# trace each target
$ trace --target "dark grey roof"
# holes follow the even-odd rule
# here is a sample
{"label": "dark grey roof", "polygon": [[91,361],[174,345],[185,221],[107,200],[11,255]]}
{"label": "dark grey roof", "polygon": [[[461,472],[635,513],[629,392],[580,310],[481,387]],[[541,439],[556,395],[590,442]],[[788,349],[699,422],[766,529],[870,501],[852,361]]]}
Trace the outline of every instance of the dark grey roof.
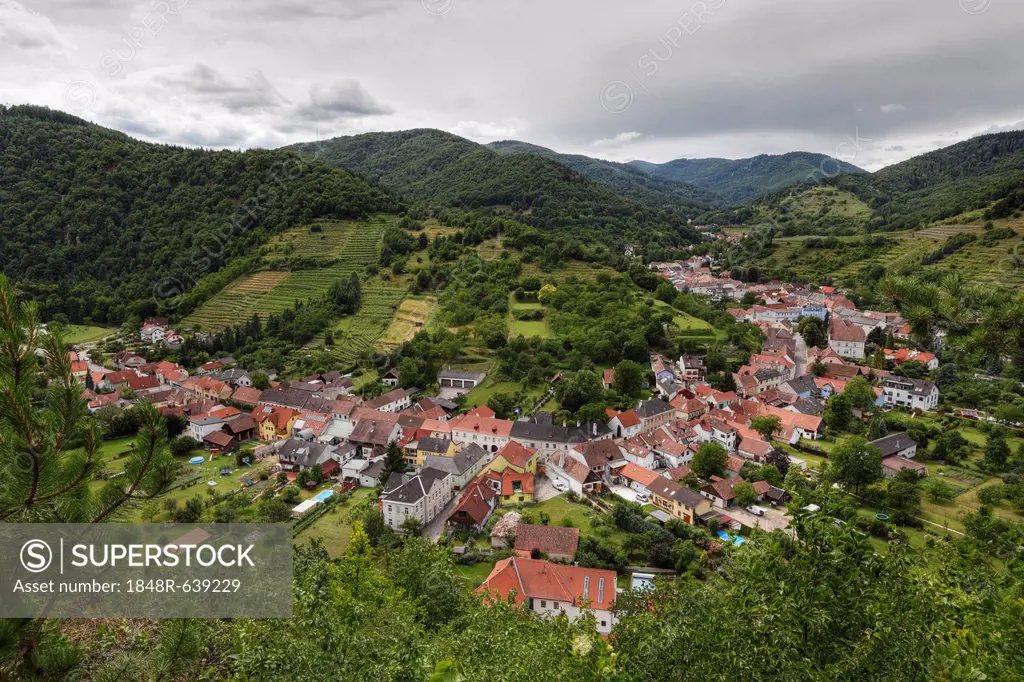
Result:
{"label": "dark grey roof", "polygon": [[424,437],[419,440],[417,448],[419,450],[434,453],[447,453],[452,442],[450,439],[429,437]]}
{"label": "dark grey roof", "polygon": [[437,455],[427,455],[424,459],[424,469],[431,468],[446,472],[458,476],[469,470],[488,454],[478,444],[469,444],[452,457]]}
{"label": "dark grey roof", "polygon": [[795,403],[794,401],[793,406],[799,413],[815,416],[821,416],[824,411],[824,405],[820,400],[812,398],[799,398]]}
{"label": "dark grey roof", "polygon": [[805,375],[791,380],[787,384],[790,389],[798,395],[804,393],[815,394],[819,391],[812,375]]}
{"label": "dark grey roof", "polygon": [[665,477],[660,476],[646,486],[652,492],[663,498],[677,501],[694,510],[704,499],[700,494]]}
{"label": "dark grey roof", "polygon": [[926,396],[930,394],[935,387],[933,383],[923,380],[914,379],[906,377],[890,376],[886,381],[886,385],[890,387],[898,388],[909,391],[917,395]]}
{"label": "dark grey roof", "polygon": [[636,409],[636,413],[642,418],[650,418],[675,409],[669,404],[663,400],[650,400],[642,401]]}
{"label": "dark grey roof", "polygon": [[279,458],[287,463],[293,463],[304,468],[312,467],[325,461],[333,454],[333,449],[325,444],[293,438],[284,442],[279,450]]}
{"label": "dark grey roof", "polygon": [[384,487],[387,491],[382,495],[381,499],[387,502],[409,504],[415,503],[430,492],[434,485],[448,476],[448,472],[442,471],[432,468],[424,468],[420,473],[396,488],[389,490],[392,479],[388,479],[388,485]]}
{"label": "dark grey roof", "polygon": [[300,390],[292,389],[267,389],[261,395],[260,404],[269,404],[282,406],[300,410],[308,410],[328,413],[332,412],[332,401],[321,396]]}
{"label": "dark grey roof", "polygon": [[906,432],[902,432],[889,435],[879,439],[870,442],[869,444],[875,447],[880,451],[883,458],[895,455],[900,452],[916,445],[916,443]]}

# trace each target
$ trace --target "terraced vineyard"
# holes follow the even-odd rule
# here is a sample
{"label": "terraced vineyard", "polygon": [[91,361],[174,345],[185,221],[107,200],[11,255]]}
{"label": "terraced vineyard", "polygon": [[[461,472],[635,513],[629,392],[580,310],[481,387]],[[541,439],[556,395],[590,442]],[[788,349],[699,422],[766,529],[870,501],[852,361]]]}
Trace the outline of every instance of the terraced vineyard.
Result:
{"label": "terraced vineyard", "polygon": [[868,263],[879,263],[889,271],[914,270],[924,267],[946,271],[955,271],[963,274],[970,280],[980,284],[1007,287],[1024,287],[1024,243],[1021,238],[1024,233],[1024,224],[1017,222],[1007,223],[1000,221],[996,227],[1011,227],[1017,231],[1019,237],[1000,240],[990,245],[972,243],[929,267],[921,265],[921,257],[937,249],[949,238],[960,233],[970,233],[981,237],[986,233],[981,225],[952,225],[936,226],[904,235],[904,239],[898,245],[871,259],[847,263],[836,271],[836,277],[841,278],[851,276]]}
{"label": "terraced vineyard", "polygon": [[[338,278],[361,272],[369,265],[376,262],[384,229],[396,219],[391,216],[377,216],[367,221],[321,222],[287,231],[276,237],[261,249],[262,261],[266,270],[241,277],[212,298],[184,321],[186,325],[200,325],[207,330],[216,330],[249,318],[254,312],[263,317],[289,308],[297,301],[306,301],[324,295]],[[313,269],[288,269],[288,263],[299,262]]]}
{"label": "terraced vineyard", "polygon": [[406,294],[404,289],[389,287],[376,286],[363,288],[363,301],[360,310],[353,316],[343,319],[331,330],[335,343],[331,354],[339,361],[345,363],[354,363],[364,354],[372,348],[383,335],[395,316]]}

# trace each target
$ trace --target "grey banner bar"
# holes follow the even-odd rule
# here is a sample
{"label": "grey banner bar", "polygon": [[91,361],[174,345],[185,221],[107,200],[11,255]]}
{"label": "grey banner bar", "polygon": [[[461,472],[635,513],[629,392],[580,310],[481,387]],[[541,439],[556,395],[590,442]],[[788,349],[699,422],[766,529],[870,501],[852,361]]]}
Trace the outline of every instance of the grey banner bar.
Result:
{"label": "grey banner bar", "polygon": [[238,617],[275,618],[292,616],[292,533],[290,524],[0,524],[0,618],[48,617],[205,618]]}

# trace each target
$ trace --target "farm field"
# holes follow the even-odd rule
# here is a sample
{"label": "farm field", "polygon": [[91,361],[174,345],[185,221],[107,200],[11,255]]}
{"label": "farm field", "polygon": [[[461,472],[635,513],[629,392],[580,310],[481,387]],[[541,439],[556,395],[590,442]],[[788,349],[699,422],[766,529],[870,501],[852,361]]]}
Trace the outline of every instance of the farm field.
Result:
{"label": "farm field", "polygon": [[[384,229],[394,221],[393,217],[377,216],[366,221],[320,222],[292,229],[275,237],[260,250],[265,270],[242,276],[208,301],[183,322],[187,325],[201,325],[206,331],[217,330],[249,318],[255,313],[264,318],[271,313],[279,313],[300,301],[307,301],[326,294],[336,280],[354,273],[361,273],[367,266],[376,262]],[[303,270],[290,267],[292,263],[301,264]]]}
{"label": "farm field", "polygon": [[412,339],[421,328],[425,327],[437,302],[434,297],[421,297],[415,298],[409,297],[402,301],[394,317],[391,321],[383,335],[377,343],[378,347],[385,350],[391,350]]}
{"label": "farm field", "polygon": [[64,325],[64,339],[67,344],[79,344],[97,341],[107,336],[116,332],[116,330],[102,327],[79,325]]}

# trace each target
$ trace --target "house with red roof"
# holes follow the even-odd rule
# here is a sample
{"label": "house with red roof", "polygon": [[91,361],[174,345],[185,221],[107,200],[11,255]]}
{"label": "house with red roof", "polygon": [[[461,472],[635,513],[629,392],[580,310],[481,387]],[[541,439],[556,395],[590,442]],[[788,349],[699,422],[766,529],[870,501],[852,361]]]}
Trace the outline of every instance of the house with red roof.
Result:
{"label": "house with red roof", "polygon": [[483,529],[497,504],[498,494],[483,478],[479,478],[470,483],[448,520],[450,525]]}
{"label": "house with red roof", "polygon": [[609,417],[608,426],[616,438],[630,438],[642,432],[643,428],[642,420],[635,410],[630,409],[622,412],[610,409],[605,411]]}
{"label": "house with red roof", "polygon": [[609,570],[560,565],[549,561],[515,556],[498,562],[488,577],[476,591],[484,596],[486,601],[498,600],[504,601],[512,594],[514,603],[545,617],[565,616],[574,621],[587,612],[594,614],[599,634],[609,634],[616,622],[612,612],[616,599],[616,573]]}
{"label": "house with red roof", "polygon": [[456,442],[465,444],[474,443],[491,452],[496,452],[510,442],[513,422],[506,420],[471,414],[467,414],[449,421],[452,437]]}

